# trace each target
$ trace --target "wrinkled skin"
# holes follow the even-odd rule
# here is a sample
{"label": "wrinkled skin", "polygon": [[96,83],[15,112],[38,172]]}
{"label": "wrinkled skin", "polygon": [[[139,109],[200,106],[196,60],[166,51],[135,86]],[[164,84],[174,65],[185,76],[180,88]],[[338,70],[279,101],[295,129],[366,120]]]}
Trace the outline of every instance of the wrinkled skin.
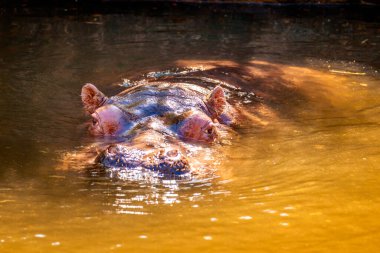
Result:
{"label": "wrinkled skin", "polygon": [[138,85],[128,89],[113,97],[107,97],[92,84],[83,85],[81,96],[85,111],[91,116],[92,122],[89,127],[90,134],[97,136],[105,136],[122,139],[117,143],[112,144],[104,148],[97,157],[96,161],[105,167],[115,170],[127,170],[136,168],[154,171],[163,177],[180,176],[193,172],[192,163],[193,157],[188,157],[189,151],[187,144],[203,146],[209,146],[219,141],[221,129],[225,126],[230,126],[236,124],[236,111],[227,101],[223,88],[216,86],[212,91],[194,84],[180,83],[152,82],[147,85]]}

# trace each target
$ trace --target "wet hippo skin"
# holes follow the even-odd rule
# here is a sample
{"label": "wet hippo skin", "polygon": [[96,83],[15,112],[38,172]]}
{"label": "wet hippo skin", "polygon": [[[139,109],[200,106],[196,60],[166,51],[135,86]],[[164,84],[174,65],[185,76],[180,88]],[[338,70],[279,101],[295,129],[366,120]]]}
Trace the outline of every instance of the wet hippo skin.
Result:
{"label": "wet hippo skin", "polygon": [[228,102],[223,88],[219,86],[209,89],[195,84],[166,82],[158,81],[143,85],[137,85],[111,97],[107,97],[94,84],[85,84],[82,88],[81,96],[85,111],[90,115],[92,120],[88,129],[91,135],[98,137],[120,138],[122,141],[112,144],[100,151],[95,161],[107,168],[115,170],[143,169],[158,172],[162,177],[178,176],[192,172],[191,160],[194,157],[188,157],[189,150],[185,147],[186,142],[199,147],[214,145],[219,140],[221,129],[236,124],[236,111]]}

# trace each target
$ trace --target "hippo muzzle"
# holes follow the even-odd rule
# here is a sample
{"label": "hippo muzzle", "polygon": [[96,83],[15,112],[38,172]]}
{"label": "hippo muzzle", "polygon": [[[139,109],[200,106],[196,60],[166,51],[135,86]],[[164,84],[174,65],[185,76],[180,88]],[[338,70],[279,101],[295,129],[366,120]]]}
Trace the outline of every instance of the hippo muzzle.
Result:
{"label": "hippo muzzle", "polygon": [[149,150],[144,150],[121,144],[112,144],[107,148],[98,156],[97,160],[103,167],[114,169],[147,169],[158,173],[164,177],[180,176],[190,172],[190,166],[187,159],[180,150],[171,147]]}

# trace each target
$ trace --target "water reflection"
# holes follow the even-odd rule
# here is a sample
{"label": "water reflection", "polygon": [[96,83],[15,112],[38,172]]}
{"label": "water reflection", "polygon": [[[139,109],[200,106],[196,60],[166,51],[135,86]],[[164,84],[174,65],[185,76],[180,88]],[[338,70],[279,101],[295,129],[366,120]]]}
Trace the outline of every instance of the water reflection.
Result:
{"label": "water reflection", "polygon": [[[113,214],[138,215],[155,215],[149,206],[162,205],[167,205],[171,206],[175,204],[179,204],[183,201],[193,203],[193,208],[197,205],[196,203],[202,200],[206,194],[227,194],[222,190],[211,190],[213,178],[208,178],[200,180],[183,181],[177,180],[165,180],[159,179],[155,182],[143,180],[129,180],[125,181],[119,179],[111,180],[107,175],[101,176],[98,174],[85,175],[81,177],[79,173],[74,173],[72,178],[68,179],[64,176],[60,178],[50,177],[56,180],[62,180],[60,184],[66,184],[71,180],[76,192],[86,198],[88,198],[92,201],[100,201],[102,213]],[[60,186],[53,186],[55,188]]]}

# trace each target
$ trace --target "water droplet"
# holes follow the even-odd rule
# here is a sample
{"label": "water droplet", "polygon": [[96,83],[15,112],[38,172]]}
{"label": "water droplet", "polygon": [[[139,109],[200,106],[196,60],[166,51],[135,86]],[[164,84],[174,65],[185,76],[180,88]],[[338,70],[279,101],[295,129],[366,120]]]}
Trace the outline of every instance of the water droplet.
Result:
{"label": "water droplet", "polygon": [[290,215],[286,213],[280,213],[280,216],[284,217],[288,217]]}
{"label": "water droplet", "polygon": [[212,240],[212,236],[207,235],[202,238],[205,240]]}
{"label": "water droplet", "polygon": [[283,226],[289,226],[289,223],[283,222],[281,222],[280,225]]}
{"label": "water droplet", "polygon": [[239,218],[239,219],[244,220],[250,220],[253,218],[250,216],[242,216],[240,217]]}
{"label": "water droplet", "polygon": [[146,235],[140,235],[139,238],[142,239],[147,239],[149,237]]}
{"label": "water droplet", "polygon": [[54,246],[59,246],[60,244],[60,242],[56,241],[57,242],[52,242],[51,245]]}
{"label": "water droplet", "polygon": [[37,238],[44,238],[47,236],[44,234],[35,234],[34,236]]}
{"label": "water droplet", "polygon": [[214,217],[213,217],[209,219],[211,220],[209,221],[214,222],[218,220],[218,219]]}

